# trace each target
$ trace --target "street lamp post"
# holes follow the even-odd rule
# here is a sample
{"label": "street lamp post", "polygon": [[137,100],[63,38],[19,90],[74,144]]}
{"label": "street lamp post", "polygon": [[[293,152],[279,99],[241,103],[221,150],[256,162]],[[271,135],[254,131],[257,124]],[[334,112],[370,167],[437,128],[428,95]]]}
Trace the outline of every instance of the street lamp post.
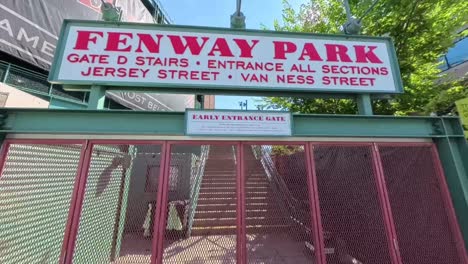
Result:
{"label": "street lamp post", "polygon": [[[236,5],[236,9],[235,13],[231,15],[231,21],[230,19],[232,29],[245,29],[246,27],[245,21],[245,17],[243,13],[241,11],[241,0],[237,0]],[[241,109],[242,111],[244,106],[246,111],[247,109],[248,111],[248,102],[246,99],[244,103],[244,101],[239,101],[239,105]]]}
{"label": "street lamp post", "polygon": [[113,1],[113,3],[106,2],[103,0],[101,0],[102,4],[101,3],[102,18],[103,20],[113,22],[117,22],[121,21],[122,17],[122,11],[120,7],[116,7],[115,5],[115,1]]}
{"label": "street lamp post", "polygon": [[245,21],[245,17],[243,13],[241,11],[241,0],[237,0],[236,8],[236,12],[235,13],[231,15],[231,28],[236,29],[245,29],[246,27]]}
{"label": "street lamp post", "polygon": [[[347,0],[343,0],[343,4],[346,12],[347,17],[347,21],[342,27],[343,32],[348,35],[352,34],[356,35],[360,33],[362,25],[361,22],[364,17],[373,9],[379,0],[375,0],[371,6],[366,11],[361,18],[358,19],[352,16],[350,8],[349,1]],[[359,114],[364,115],[373,115],[371,95],[363,93],[365,94],[358,94],[356,98],[358,109]]]}

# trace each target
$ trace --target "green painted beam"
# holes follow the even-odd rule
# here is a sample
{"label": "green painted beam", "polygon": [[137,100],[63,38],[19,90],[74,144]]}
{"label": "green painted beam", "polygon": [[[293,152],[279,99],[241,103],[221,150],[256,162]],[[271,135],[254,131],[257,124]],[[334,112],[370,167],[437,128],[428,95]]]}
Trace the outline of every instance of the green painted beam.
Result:
{"label": "green painted beam", "polygon": [[91,133],[104,134],[181,134],[184,130],[184,117],[183,113],[146,112],[128,111],[84,110],[66,110],[58,109],[36,110],[23,110],[7,110],[4,114],[8,115],[1,132],[18,133],[80,133],[87,134]]}
{"label": "green painted beam", "polygon": [[[4,133],[67,133],[100,134],[133,134],[156,135],[184,135],[185,127],[184,112],[159,112],[116,110],[110,111],[89,110],[37,109],[3,109],[3,113],[7,116],[5,123],[0,131]],[[293,136],[301,136],[352,137],[413,137],[417,138],[450,137],[463,137],[463,131],[451,128],[460,123],[457,117],[404,117],[380,116],[331,115],[293,115]],[[443,129],[448,127],[452,129]]]}
{"label": "green painted beam", "polygon": [[[336,137],[404,137],[429,138],[445,136],[444,132],[439,128],[444,121],[448,123],[454,123],[458,122],[458,118],[448,117],[405,117],[383,116],[366,116],[344,115],[294,115],[294,136],[313,136]],[[449,137],[460,137],[463,135],[461,134],[450,134]]]}

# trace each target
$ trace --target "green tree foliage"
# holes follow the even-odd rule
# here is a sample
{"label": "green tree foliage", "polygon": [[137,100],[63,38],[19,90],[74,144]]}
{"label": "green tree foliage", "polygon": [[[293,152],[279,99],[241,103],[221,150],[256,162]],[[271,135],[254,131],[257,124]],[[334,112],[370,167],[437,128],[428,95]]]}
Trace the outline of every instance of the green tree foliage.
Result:
{"label": "green tree foliage", "polygon": [[439,93],[427,104],[425,108],[426,112],[433,112],[439,115],[452,115],[457,114],[457,110],[455,106],[455,101],[468,97],[468,78],[466,78],[461,80],[445,82],[438,85]]}
{"label": "green tree foliage", "polygon": [[[396,49],[405,90],[404,94],[395,96],[390,99],[374,100],[373,105],[375,114],[391,114],[404,115],[415,113],[438,111],[439,101],[444,102],[452,95],[460,96],[466,92],[466,84],[462,86],[451,81],[441,85],[436,82],[440,75],[438,58],[452,46],[454,40],[461,35],[456,31],[468,23],[468,1],[464,0],[380,0],[370,12],[364,17],[362,34],[373,36],[391,36]],[[340,28],[346,21],[346,14],[341,0],[311,0],[301,6],[299,10],[295,10],[284,0],[284,5],[282,22],[274,21],[274,29],[278,31],[308,32],[319,33],[342,34]],[[331,99],[281,98],[273,97],[264,99],[265,105],[270,108],[288,109],[294,112],[316,113],[354,114],[357,110],[356,103],[350,99]],[[363,16],[368,8],[373,4],[373,0],[350,0],[352,14],[359,18]]]}

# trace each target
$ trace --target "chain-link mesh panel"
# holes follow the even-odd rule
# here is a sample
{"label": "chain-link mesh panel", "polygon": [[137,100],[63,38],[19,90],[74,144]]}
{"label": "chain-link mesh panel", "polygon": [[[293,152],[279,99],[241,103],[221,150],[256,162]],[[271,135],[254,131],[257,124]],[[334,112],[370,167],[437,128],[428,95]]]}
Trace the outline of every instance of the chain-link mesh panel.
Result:
{"label": "chain-link mesh panel", "polygon": [[383,169],[398,239],[400,253],[403,263],[416,264],[456,264],[461,262],[458,256],[456,247],[444,204],[436,169],[431,153],[431,146],[403,147],[385,147],[380,148]]}
{"label": "chain-link mesh panel", "polygon": [[244,150],[245,164],[245,197],[248,263],[315,263],[315,248],[312,239],[312,233],[310,213],[309,195],[305,154],[303,146],[278,146],[257,145],[253,146],[245,146]]}
{"label": "chain-link mesh panel", "polygon": [[153,226],[156,208],[157,188],[159,177],[159,170],[161,155],[161,147],[156,145],[135,146],[131,145],[97,145],[93,147],[82,210],[73,259],[73,263],[99,264],[108,263],[150,263],[152,252]]}
{"label": "chain-link mesh panel", "polygon": [[318,184],[319,198],[323,231],[324,232],[325,248],[327,263],[339,264],[344,263],[391,263],[383,216],[379,201],[371,151],[371,147],[359,146],[354,147],[344,146],[314,146],[314,152],[315,166]]}
{"label": "chain-link mesh panel", "polygon": [[0,263],[4,264],[35,263],[58,263],[66,226],[72,194],[80,157],[81,145],[56,145],[12,144],[9,149],[4,169],[0,179]]}
{"label": "chain-link mesh panel", "polygon": [[169,181],[168,203],[166,205],[166,220],[164,242],[164,263],[236,263],[236,221],[237,217],[236,208],[237,204],[236,191],[236,171],[235,150],[234,146],[187,146],[177,145],[172,147]]}

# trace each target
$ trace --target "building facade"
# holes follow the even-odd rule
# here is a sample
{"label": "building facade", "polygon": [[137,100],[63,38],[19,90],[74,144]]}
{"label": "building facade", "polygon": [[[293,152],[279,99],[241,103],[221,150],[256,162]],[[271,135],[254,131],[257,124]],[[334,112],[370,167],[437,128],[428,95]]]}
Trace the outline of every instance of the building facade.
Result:
{"label": "building facade", "polygon": [[[101,1],[85,0],[48,1],[44,0],[37,1],[25,0],[17,1],[10,0],[0,3],[0,83],[0,107],[53,108],[75,108],[82,109],[87,107],[88,93],[65,90],[62,86],[50,84],[47,80],[48,71],[52,62],[56,44],[63,19],[77,19],[100,20],[102,16],[101,9]],[[125,109],[159,111],[182,111],[186,108],[195,107],[195,95],[178,95],[139,93],[113,92],[107,94],[105,105],[107,109]],[[172,21],[158,0],[128,1],[116,0],[114,4],[122,9],[122,21],[146,23],[170,24]],[[205,97],[206,107],[214,106],[214,97]]]}

